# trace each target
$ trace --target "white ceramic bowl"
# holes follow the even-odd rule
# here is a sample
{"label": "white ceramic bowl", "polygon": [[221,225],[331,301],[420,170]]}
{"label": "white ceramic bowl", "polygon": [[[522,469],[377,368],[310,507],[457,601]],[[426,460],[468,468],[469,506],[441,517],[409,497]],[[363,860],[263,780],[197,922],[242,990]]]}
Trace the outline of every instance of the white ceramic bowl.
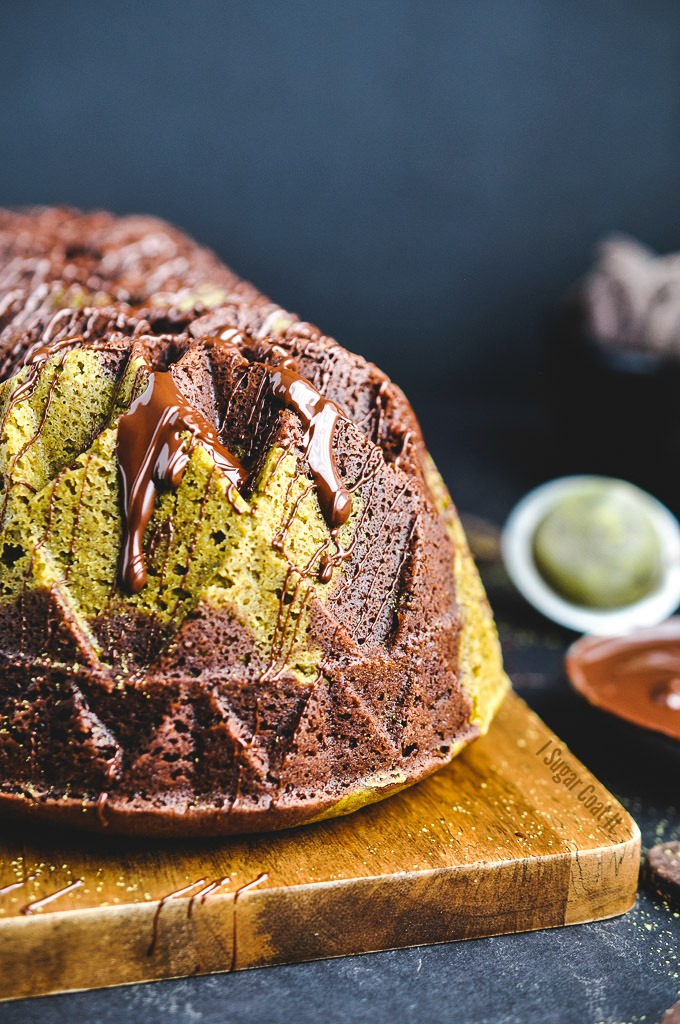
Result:
{"label": "white ceramic bowl", "polygon": [[[562,625],[579,632],[600,635],[619,635],[637,627],[654,625],[664,620],[675,611],[680,603],[680,526],[675,516],[662,504],[650,495],[628,482],[600,476],[580,475],[557,479],[533,490],[515,507],[507,521],[502,534],[502,554],[508,574],[523,597],[545,616]],[[644,507],[658,535],[662,567],[658,585],[650,594],[638,601],[614,610],[602,610],[577,605],[560,596],[543,579],[536,566],[533,554],[533,542],[536,529],[547,514],[561,498],[582,490],[583,486],[594,482],[607,482],[632,493]]]}

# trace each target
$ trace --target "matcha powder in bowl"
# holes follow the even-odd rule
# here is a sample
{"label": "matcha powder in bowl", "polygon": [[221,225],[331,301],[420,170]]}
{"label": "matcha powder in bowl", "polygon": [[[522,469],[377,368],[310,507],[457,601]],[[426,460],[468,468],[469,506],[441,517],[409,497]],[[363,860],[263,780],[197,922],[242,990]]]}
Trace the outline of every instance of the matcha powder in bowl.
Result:
{"label": "matcha powder in bowl", "polygon": [[645,504],[631,487],[603,481],[595,481],[582,490],[561,498],[539,524],[534,537],[534,556],[539,572],[552,588],[575,604],[604,609],[613,609],[632,604],[648,595],[658,584],[661,568],[661,543]]}
{"label": "matcha powder in bowl", "polygon": [[524,498],[513,511],[503,531],[503,557],[510,577],[526,599],[550,619],[581,632],[601,634],[623,632],[637,626],[657,623],[672,613],[680,602],[680,528],[675,517],[653,497],[627,482],[606,477],[579,476],[560,479],[539,487]]}

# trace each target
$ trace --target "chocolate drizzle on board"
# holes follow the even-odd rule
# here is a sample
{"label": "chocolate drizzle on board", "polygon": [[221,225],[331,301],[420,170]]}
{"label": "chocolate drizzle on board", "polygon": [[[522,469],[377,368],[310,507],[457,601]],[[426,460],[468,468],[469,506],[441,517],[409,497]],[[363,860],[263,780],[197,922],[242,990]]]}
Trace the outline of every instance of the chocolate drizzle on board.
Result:
{"label": "chocolate drizzle on board", "polygon": [[0,888],[0,896],[3,896],[24,887],[27,883],[38,877],[41,873],[38,869],[35,872],[18,881],[10,883]]}
{"label": "chocolate drizzle on board", "polygon": [[[173,891],[159,901],[154,914],[152,928],[152,936],[147,952],[147,957],[152,957],[157,950],[160,934],[160,919],[163,909],[168,902],[188,895],[192,890],[196,890],[187,901],[187,918],[191,920],[195,903],[202,906],[210,896],[214,895],[217,891],[231,879],[230,874],[207,882],[205,876],[181,888]],[[269,876],[266,872],[262,872],[256,878],[233,891],[232,910],[232,952],[230,964],[230,973],[236,969],[237,955],[237,904],[241,895],[267,880]]]}
{"label": "chocolate drizzle on board", "polygon": [[152,936],[151,941],[147,950],[147,957],[153,956],[157,948],[159,937],[159,932],[160,916],[165,905],[171,900],[177,899],[185,895],[198,886],[204,886],[207,878],[203,877],[182,888],[173,891],[162,898],[157,905],[154,915],[152,929]]}
{"label": "chocolate drizzle on board", "polygon": [[237,924],[238,920],[237,911],[237,904],[242,894],[254,888],[263,882],[268,880],[269,876],[266,872],[261,872],[255,879],[236,890],[234,894],[233,904],[232,935],[232,954],[230,968],[230,972],[235,972],[237,965],[238,941]]}
{"label": "chocolate drizzle on board", "polygon": [[67,885],[48,895],[39,899],[32,901],[21,908],[20,913],[26,916],[33,914],[62,896],[80,887],[83,883],[83,879],[77,879]]}

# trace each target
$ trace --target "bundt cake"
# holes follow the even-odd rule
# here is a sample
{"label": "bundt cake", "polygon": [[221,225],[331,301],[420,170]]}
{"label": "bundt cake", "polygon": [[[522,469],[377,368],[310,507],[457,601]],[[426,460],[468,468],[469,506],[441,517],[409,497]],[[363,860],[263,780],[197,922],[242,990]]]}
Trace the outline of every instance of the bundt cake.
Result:
{"label": "bundt cake", "polygon": [[488,727],[507,687],[492,619],[453,505],[424,447],[417,421],[402,392],[378,369],[270,301],[179,232],[154,218],[40,208],[0,215],[0,812],[111,832],[150,835],[210,835],[282,828],[351,811],[431,774]]}

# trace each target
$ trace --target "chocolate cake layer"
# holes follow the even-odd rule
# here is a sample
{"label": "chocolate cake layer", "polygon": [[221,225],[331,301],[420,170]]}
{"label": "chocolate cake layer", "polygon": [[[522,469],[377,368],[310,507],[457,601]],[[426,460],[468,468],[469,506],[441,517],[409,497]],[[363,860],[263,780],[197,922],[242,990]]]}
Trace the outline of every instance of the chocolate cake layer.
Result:
{"label": "chocolate cake layer", "polygon": [[428,775],[486,729],[507,687],[491,616],[451,501],[427,454],[415,416],[401,391],[373,366],[267,299],[176,230],[152,218],[43,209],[0,213],[0,500],[0,811],[121,832],[144,834],[216,834],[279,828],[349,811]]}

